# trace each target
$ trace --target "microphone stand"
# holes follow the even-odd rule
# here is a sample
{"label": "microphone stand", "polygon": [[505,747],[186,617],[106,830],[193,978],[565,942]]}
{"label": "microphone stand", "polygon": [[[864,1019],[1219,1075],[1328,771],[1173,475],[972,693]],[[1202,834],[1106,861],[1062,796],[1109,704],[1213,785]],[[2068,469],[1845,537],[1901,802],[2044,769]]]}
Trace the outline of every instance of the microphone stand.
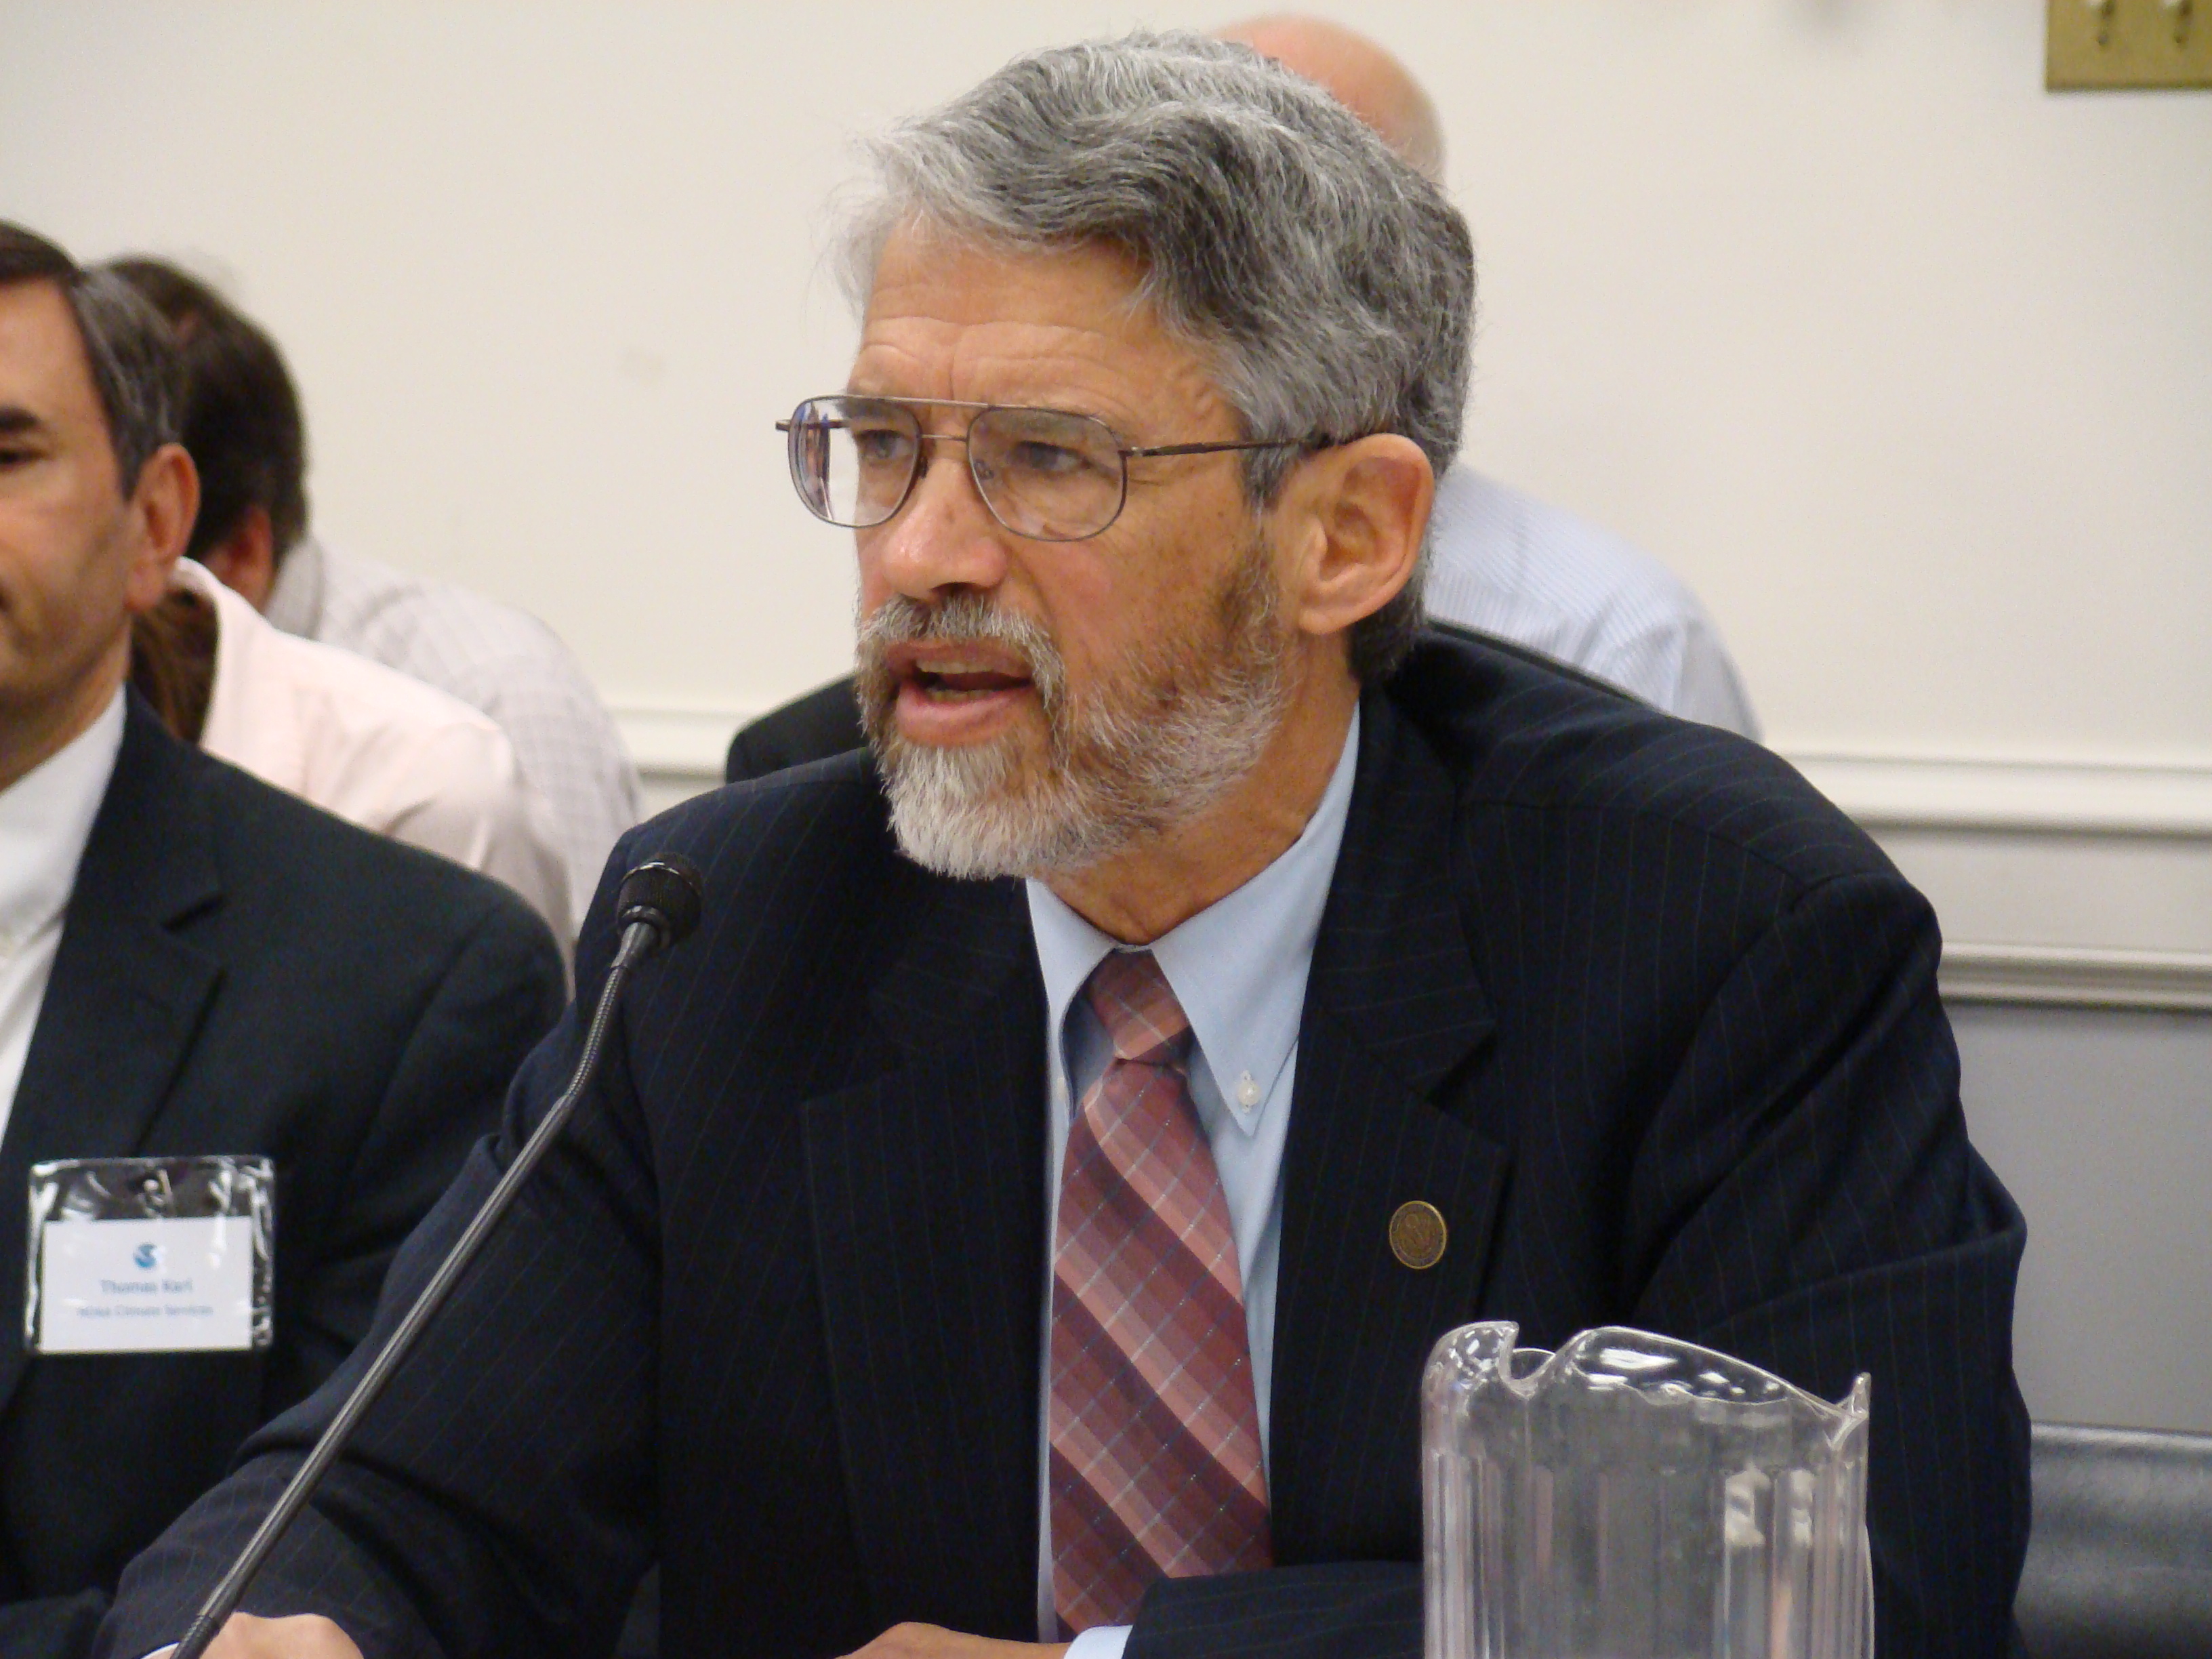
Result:
{"label": "microphone stand", "polygon": [[[696,877],[686,865],[677,873],[689,877],[690,915],[683,917],[679,896],[672,917],[654,899],[623,908],[626,926],[599,1000],[577,1068],[568,1088],[546,1113],[441,1265],[391,1335],[228,1573],[209,1595],[169,1659],[200,1659],[235,1608],[258,1570],[346,1446],[358,1425],[434,1317],[568,1121],[598,1071],[605,1034],[629,971],[665,944],[676,942],[696,921]],[[655,866],[633,872],[624,888]]]}

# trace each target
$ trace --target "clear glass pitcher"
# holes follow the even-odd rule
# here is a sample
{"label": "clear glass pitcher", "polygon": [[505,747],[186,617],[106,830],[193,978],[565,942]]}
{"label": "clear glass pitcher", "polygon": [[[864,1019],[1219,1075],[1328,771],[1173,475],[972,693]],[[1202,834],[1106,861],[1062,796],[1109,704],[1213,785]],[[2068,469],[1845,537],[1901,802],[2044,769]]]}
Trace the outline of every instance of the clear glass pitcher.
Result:
{"label": "clear glass pitcher", "polygon": [[1861,1375],[1846,1400],[1832,1406],[1750,1364],[1685,1342],[1620,1327],[1586,1331],[1555,1353],[1516,1347],[1516,1325],[1477,1322],[1449,1334],[1435,1346],[1424,1380],[1424,1475],[1427,1659],[1868,1659],[1873,1650],[1872,1570],[1864,1527],[1869,1378]]}

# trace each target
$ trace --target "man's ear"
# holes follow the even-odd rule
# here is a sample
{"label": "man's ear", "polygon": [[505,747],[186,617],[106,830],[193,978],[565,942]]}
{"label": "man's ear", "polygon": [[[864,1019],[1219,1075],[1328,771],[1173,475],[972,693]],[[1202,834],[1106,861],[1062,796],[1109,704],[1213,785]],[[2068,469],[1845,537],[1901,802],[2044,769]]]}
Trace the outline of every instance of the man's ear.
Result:
{"label": "man's ear", "polygon": [[1319,452],[1299,467],[1282,503],[1291,520],[1288,537],[1279,536],[1279,550],[1287,556],[1285,592],[1295,625],[1312,635],[1337,635],[1382,608],[1401,592],[1416,568],[1434,496],[1434,477],[1429,460],[1419,446],[1401,435],[1383,433]]}
{"label": "man's ear", "polygon": [[276,562],[272,525],[267,508],[257,504],[246,507],[232,530],[204,550],[200,560],[222,584],[242,595],[258,610],[265,607],[276,574]]}
{"label": "man's ear", "polygon": [[167,590],[175,563],[187,545],[199,503],[199,483],[193,462],[180,444],[163,445],[145,464],[126,506],[131,547],[131,568],[125,592],[126,609],[135,615],[152,608]]}

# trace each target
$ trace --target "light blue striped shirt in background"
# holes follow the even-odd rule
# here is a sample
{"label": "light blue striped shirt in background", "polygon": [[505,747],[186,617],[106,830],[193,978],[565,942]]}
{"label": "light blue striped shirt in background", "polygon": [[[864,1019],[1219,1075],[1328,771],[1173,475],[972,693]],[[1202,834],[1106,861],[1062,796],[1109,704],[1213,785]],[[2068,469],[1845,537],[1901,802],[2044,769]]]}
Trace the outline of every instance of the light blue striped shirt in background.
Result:
{"label": "light blue striped shirt in background", "polygon": [[1759,726],[1715,623],[1690,590],[1655,558],[1599,527],[1455,464],[1439,481],[1433,514],[1427,609],[1441,619],[1524,644],[1620,687],[1666,712],[1758,738]]}

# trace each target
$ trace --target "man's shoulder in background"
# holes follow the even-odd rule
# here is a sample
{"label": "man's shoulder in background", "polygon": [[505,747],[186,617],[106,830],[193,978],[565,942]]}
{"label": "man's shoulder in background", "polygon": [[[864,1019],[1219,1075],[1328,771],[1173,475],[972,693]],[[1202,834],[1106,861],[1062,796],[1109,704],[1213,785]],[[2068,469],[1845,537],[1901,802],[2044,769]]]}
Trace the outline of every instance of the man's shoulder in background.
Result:
{"label": "man's shoulder in background", "polygon": [[1522,643],[1600,677],[1668,713],[1758,738],[1759,729],[1739,673],[1712,619],[1692,591],[1657,560],[1623,538],[1458,464],[1439,478],[1431,532],[1431,559],[1426,597],[1429,612],[1439,619]]}
{"label": "man's shoulder in background", "polygon": [[448,693],[486,714],[506,732],[529,780],[550,802],[560,823],[573,890],[580,900],[593,890],[613,841],[641,816],[638,775],[609,714],[573,653],[550,628],[526,612],[449,582],[400,570],[374,559],[336,552],[310,537],[287,552],[264,611],[267,618],[285,631],[362,655]]}

